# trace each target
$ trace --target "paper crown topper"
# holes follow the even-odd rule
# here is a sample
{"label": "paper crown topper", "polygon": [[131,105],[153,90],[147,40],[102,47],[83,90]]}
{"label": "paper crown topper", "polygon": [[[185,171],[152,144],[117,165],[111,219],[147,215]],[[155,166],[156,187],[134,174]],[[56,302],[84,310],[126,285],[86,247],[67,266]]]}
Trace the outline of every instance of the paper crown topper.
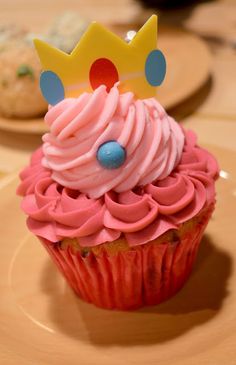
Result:
{"label": "paper crown topper", "polygon": [[57,49],[38,39],[34,41],[43,69],[40,80],[41,91],[48,103],[54,105],[66,97],[76,97],[85,92],[91,92],[99,86],[103,84],[107,86],[108,91],[115,83],[119,81],[119,88],[120,92],[132,91],[136,97],[141,99],[151,97],[156,95],[156,86],[160,85],[164,79],[166,71],[166,64],[165,59],[161,51],[156,49],[157,45],[157,15],[152,15],[149,19],[129,43],[114,34],[94,21],[88,28],[73,51],[69,54]]}

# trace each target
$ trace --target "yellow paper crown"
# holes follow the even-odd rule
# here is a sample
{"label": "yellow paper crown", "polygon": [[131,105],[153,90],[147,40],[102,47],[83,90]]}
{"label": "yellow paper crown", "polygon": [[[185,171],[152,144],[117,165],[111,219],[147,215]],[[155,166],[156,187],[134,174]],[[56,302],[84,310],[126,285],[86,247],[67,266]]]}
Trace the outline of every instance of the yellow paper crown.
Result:
{"label": "yellow paper crown", "polygon": [[62,51],[51,46],[41,40],[36,39],[34,42],[44,71],[41,80],[41,87],[43,94],[49,103],[53,104],[51,101],[55,100],[54,104],[65,97],[76,97],[85,91],[92,92],[95,88],[104,83],[108,88],[118,81],[120,92],[132,91],[137,98],[148,98],[156,95],[156,87],[163,81],[165,74],[165,59],[161,52],[156,49],[157,45],[157,16],[153,15],[149,19],[129,43],[114,34],[98,23],[94,22],[90,25],[71,54],[67,54]]}

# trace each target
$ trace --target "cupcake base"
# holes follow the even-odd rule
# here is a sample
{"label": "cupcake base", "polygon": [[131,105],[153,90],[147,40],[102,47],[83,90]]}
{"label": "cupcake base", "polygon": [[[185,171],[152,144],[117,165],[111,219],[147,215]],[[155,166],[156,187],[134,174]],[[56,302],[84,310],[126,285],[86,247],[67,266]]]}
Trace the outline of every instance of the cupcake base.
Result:
{"label": "cupcake base", "polygon": [[191,229],[187,229],[170,241],[158,239],[158,243],[155,241],[112,254],[105,250],[101,250],[97,256],[92,250],[85,255],[80,251],[76,251],[70,245],[65,248],[41,238],[40,239],[46,249],[54,262],[76,294],[84,300],[92,303],[99,307],[110,309],[130,310],[139,308],[143,306],[155,305],[164,301],[171,297],[180,290],[190,275],[197,253],[202,236],[213,210],[213,206],[207,208],[192,225]]}

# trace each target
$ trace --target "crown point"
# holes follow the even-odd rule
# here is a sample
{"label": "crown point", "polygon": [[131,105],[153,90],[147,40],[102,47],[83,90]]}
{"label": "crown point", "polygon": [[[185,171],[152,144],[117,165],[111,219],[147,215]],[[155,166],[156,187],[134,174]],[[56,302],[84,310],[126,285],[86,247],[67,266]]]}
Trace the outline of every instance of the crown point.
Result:
{"label": "crown point", "polygon": [[149,50],[154,49],[157,47],[157,37],[158,19],[157,15],[153,14],[147,21],[143,26],[137,33],[135,37],[131,40],[130,45],[133,45],[131,46],[141,49],[143,53],[144,52]]}

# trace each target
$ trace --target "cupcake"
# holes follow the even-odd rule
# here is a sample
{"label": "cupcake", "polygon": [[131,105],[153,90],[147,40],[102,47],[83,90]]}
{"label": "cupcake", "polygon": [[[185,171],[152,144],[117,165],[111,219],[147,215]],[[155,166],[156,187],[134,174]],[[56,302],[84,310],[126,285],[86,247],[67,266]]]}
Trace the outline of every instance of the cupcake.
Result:
{"label": "cupcake", "polygon": [[44,115],[47,110],[47,104],[42,95],[39,86],[39,79],[41,71],[41,66],[35,54],[34,48],[24,40],[20,39],[14,42],[10,41],[4,43],[4,48],[0,54],[0,114],[6,117],[13,118],[32,118]]}
{"label": "cupcake", "polygon": [[[5,117],[10,118],[29,119],[43,116],[47,110],[47,103],[40,92],[39,81],[41,70],[41,66],[34,49],[33,44],[33,40],[34,34],[29,32],[23,28],[11,24],[7,26],[0,26],[0,114]],[[87,26],[87,21],[78,14],[73,12],[67,12],[56,18],[46,33],[38,35],[42,39],[47,40],[54,45],[66,52],[70,52],[85,30]]]}
{"label": "cupcake", "polygon": [[23,197],[21,206],[27,217],[27,226],[32,233],[37,236],[68,283],[79,297],[102,308],[128,310],[148,305],[155,305],[171,297],[184,285],[192,270],[202,236],[215,206],[215,181],[218,176],[218,165],[213,156],[206,150],[198,146],[195,132],[185,130],[172,118],[166,112],[154,97],[138,98],[135,92],[122,90],[122,82],[116,83],[110,88],[102,84],[90,92],[81,93],[76,97],[65,97],[50,107],[44,119],[50,130],[43,137],[43,144],[32,156],[29,166],[20,175],[21,181],[17,193]]}

